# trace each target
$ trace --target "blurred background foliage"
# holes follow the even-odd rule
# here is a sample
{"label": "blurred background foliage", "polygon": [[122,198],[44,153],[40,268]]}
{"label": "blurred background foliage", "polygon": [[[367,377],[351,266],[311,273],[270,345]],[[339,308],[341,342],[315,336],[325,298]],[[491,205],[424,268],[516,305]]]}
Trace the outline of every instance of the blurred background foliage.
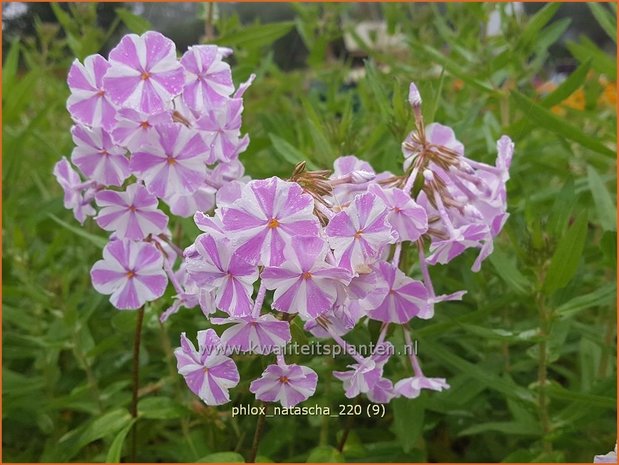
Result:
{"label": "blurred background foliage", "polygon": [[[258,454],[265,461],[486,461],[591,461],[594,454],[608,452],[616,440],[616,59],[616,4],[565,5],[465,4],[32,4],[4,3],[3,24],[3,362],[3,462],[117,461],[128,458],[125,437],[134,423],[129,414],[131,350],[136,313],[116,311],[90,287],[89,268],[100,256],[104,236],[91,221],[82,229],[62,206],[61,193],[51,174],[53,163],[71,153],[70,118],[65,110],[67,70],[73,58],[110,50],[122,33],[154,28],[173,37],[181,53],[190,43],[213,42],[234,48],[233,76],[240,83],[253,71],[258,77],[246,95],[244,126],[252,141],[242,159],[251,177],[287,176],[300,159],[317,168],[329,168],[336,157],[351,153],[370,161],[377,170],[401,170],[400,143],[412,126],[406,96],[409,81],[416,80],[423,94],[425,121],[452,125],[471,158],[493,163],[496,139],[506,132],[517,144],[508,189],[510,218],[482,272],[471,273],[472,254],[466,254],[447,266],[431,270],[439,292],[468,289],[464,301],[440,304],[434,320],[413,322],[421,359],[428,376],[447,377],[451,390],[389,404],[384,418],[277,417],[268,420]],[[183,310],[162,327],[157,316],[170,302],[171,293],[147,309],[141,367],[138,461],[241,461],[250,448],[256,417],[231,417],[230,405],[208,408],[191,394],[176,371],[172,353],[181,330],[193,334],[206,325],[200,311]],[[349,360],[298,357],[318,372],[321,380],[314,402],[326,406],[351,403],[329,373]],[[244,356],[240,364],[242,383],[233,392],[233,404],[254,402],[247,385],[267,365],[263,357]],[[183,247],[192,242],[197,230],[188,218],[178,230]],[[376,327],[361,327],[348,337],[352,343],[368,342]],[[388,376],[398,379],[407,371],[404,358],[389,363]],[[303,343],[305,336],[295,328],[294,337]],[[397,333],[389,339],[401,345]]]}

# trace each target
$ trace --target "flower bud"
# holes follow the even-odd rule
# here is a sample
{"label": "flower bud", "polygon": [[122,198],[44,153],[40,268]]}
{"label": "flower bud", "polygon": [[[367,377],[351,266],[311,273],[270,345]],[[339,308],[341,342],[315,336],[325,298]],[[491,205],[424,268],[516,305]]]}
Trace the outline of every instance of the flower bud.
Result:
{"label": "flower bud", "polygon": [[420,94],[414,82],[411,82],[409,89],[409,93],[408,100],[411,106],[415,107],[419,107],[422,103],[422,99]]}

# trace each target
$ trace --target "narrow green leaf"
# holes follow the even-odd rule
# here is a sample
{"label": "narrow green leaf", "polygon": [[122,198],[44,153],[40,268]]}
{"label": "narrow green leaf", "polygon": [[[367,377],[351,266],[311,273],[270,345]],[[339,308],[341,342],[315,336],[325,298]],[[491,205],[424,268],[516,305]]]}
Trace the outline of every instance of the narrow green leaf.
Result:
{"label": "narrow green leaf", "polygon": [[20,54],[20,41],[16,39],[11,42],[8,54],[6,56],[2,68],[2,79],[3,97],[12,91],[12,86],[16,79]]}
{"label": "narrow green leaf", "polygon": [[115,11],[117,15],[121,20],[126,27],[132,32],[138,34],[142,34],[147,31],[153,29],[152,23],[145,18],[134,14],[125,8],[117,8]]}
{"label": "narrow green leaf", "polygon": [[111,445],[107,453],[105,463],[120,463],[122,455],[123,446],[127,435],[133,426],[136,420],[132,419],[125,427],[118,432]]}
{"label": "narrow green leaf", "polygon": [[320,446],[313,449],[310,453],[307,459],[307,463],[338,463],[345,462],[344,458],[339,450],[332,446]]}
{"label": "narrow green leaf", "polygon": [[549,108],[562,102],[575,91],[582,86],[585,80],[591,66],[591,61],[587,60],[579,65],[579,67],[571,73],[569,77],[562,82],[559,86],[542,100],[542,105],[547,108]]}
{"label": "narrow green leaf", "polygon": [[393,400],[392,405],[394,417],[393,424],[393,429],[398,439],[403,450],[407,453],[411,451],[416,444],[420,436],[423,429],[425,410],[425,403],[423,398],[412,399],[398,398]]}
{"label": "narrow green leaf", "polygon": [[516,91],[511,94],[515,103],[524,113],[526,118],[530,118],[541,127],[553,132],[565,138],[573,141],[601,154],[611,157],[615,157],[615,152],[599,141],[599,139],[589,135],[584,132],[579,128],[558,117],[542,106]]}
{"label": "narrow green leaf", "polygon": [[599,395],[573,391],[571,391],[563,387],[553,383],[547,390],[550,396],[550,397],[563,400],[577,402],[582,402],[594,407],[598,407],[610,409],[616,409],[617,401],[613,398]]}
{"label": "narrow green leaf", "polygon": [[614,14],[610,11],[602,4],[594,3],[590,2],[588,5],[592,13],[601,27],[603,28],[606,33],[615,43],[617,42],[616,23],[617,22],[616,13]]}
{"label": "narrow green leaf", "polygon": [[148,419],[154,419],[163,420],[179,418],[183,416],[186,413],[184,409],[174,402],[171,398],[165,397],[150,397],[141,400],[139,404],[139,416]]}
{"label": "narrow green leaf", "polygon": [[588,217],[587,212],[583,212],[576,219],[567,231],[565,235],[560,238],[554,253],[543,284],[543,290],[549,294],[567,285],[576,272],[581,259],[587,235],[588,221]]}
{"label": "narrow green leaf", "polygon": [[508,422],[487,422],[474,425],[459,432],[458,435],[461,436],[474,435],[491,431],[493,431],[511,435],[530,436],[538,436],[541,430],[538,425],[532,425],[528,423]]}
{"label": "narrow green leaf", "polygon": [[269,45],[289,32],[295,25],[294,21],[285,21],[266,24],[260,24],[245,26],[241,29],[236,30],[219,38],[218,43],[226,46],[246,48],[261,48]]}
{"label": "narrow green leaf", "polygon": [[274,134],[269,133],[269,137],[276,152],[286,161],[293,165],[295,165],[302,161],[306,161],[308,168],[313,170],[317,169],[314,163],[309,160],[307,156],[300,151],[285,140]]}
{"label": "narrow green leaf", "polygon": [[556,310],[557,315],[561,318],[568,318],[581,311],[607,305],[612,305],[616,298],[616,284],[614,283],[602,287],[590,293],[584,295],[580,295],[559,306]]}
{"label": "narrow green leaf", "polygon": [[617,229],[616,215],[617,211],[613,201],[613,199],[605,184],[595,169],[588,165],[587,170],[589,186],[592,194],[598,218],[599,223],[605,231],[616,231]]}
{"label": "narrow green leaf", "polygon": [[580,62],[584,62],[590,59],[593,67],[595,69],[599,72],[607,75],[611,80],[615,80],[617,77],[617,63],[615,57],[602,50],[593,42],[586,37],[582,36],[579,43],[571,41],[566,41],[566,46],[572,55]]}
{"label": "narrow green leaf", "polygon": [[196,463],[245,463],[244,458],[239,454],[235,452],[219,452],[207,455],[196,461]]}
{"label": "narrow green leaf", "polygon": [[495,250],[489,257],[490,261],[498,274],[513,290],[520,294],[527,294],[530,287],[527,280],[518,269],[513,261],[501,251]]}
{"label": "narrow green leaf", "polygon": [[560,3],[548,3],[530,18],[521,35],[521,40],[523,44],[527,44],[529,45],[534,43],[539,33],[550,21],[553,18],[560,6]]}

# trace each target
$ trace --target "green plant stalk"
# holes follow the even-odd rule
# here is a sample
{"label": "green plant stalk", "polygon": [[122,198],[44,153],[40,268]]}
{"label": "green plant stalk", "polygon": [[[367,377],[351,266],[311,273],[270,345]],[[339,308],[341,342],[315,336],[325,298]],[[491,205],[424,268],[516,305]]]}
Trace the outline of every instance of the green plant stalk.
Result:
{"label": "green plant stalk", "polygon": [[538,406],[541,429],[542,429],[542,439],[544,452],[552,452],[552,444],[548,437],[551,430],[548,408],[548,401],[546,387],[548,376],[548,359],[547,355],[548,343],[548,337],[550,333],[551,325],[551,321],[549,312],[546,306],[545,297],[541,291],[537,291],[536,300],[539,313],[540,325],[540,332],[541,340],[539,344],[538,369]]}
{"label": "green plant stalk", "polygon": [[[131,416],[136,420],[138,416],[138,400],[139,378],[139,356],[141,341],[142,330],[144,315],[144,307],[141,307],[137,312],[133,352],[132,393]],[[135,462],[137,446],[137,422],[135,422],[132,431],[132,435],[130,461],[134,463]]]}

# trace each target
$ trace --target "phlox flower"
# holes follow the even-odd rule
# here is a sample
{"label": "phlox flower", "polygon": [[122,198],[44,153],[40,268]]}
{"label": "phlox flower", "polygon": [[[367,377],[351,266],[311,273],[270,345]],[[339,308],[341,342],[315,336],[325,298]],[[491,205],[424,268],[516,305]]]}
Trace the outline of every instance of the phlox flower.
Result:
{"label": "phlox flower", "polygon": [[297,184],[273,177],[265,180],[251,181],[243,187],[241,197],[230,206],[222,209],[222,221],[233,242],[238,248],[236,253],[253,263],[258,263],[268,266],[277,266],[284,262],[284,246],[295,237],[317,235],[320,228],[317,218],[313,214],[314,200]]}
{"label": "phlox flower", "polygon": [[132,152],[136,152],[150,140],[158,137],[155,127],[160,125],[173,123],[169,112],[163,112],[151,114],[138,111],[128,108],[123,108],[118,111],[116,123],[112,131],[112,137],[116,144],[120,146],[125,147]]}
{"label": "phlox flower", "polygon": [[210,211],[215,205],[215,199],[216,189],[206,184],[205,184],[190,194],[183,194],[175,193],[170,197],[163,200],[170,206],[170,211],[175,215],[181,217],[188,217],[192,216],[199,211]]}
{"label": "phlox flower", "polygon": [[212,406],[224,404],[230,401],[229,390],[237,385],[240,379],[236,365],[232,359],[222,353],[219,339],[213,328],[197,332],[198,351],[183,331],[181,335],[181,347],[175,349],[174,354],[177,360],[177,371],[184,377],[189,389],[207,404]]}
{"label": "phlox flower", "polygon": [[414,201],[409,194],[398,188],[390,188],[386,189],[377,184],[373,184],[368,187],[368,192],[372,193],[382,200],[389,210],[388,219],[393,231],[397,234],[399,241],[415,241],[428,230],[428,217],[425,209]]}
{"label": "phlox flower", "polygon": [[[425,127],[425,138],[431,145],[444,147],[461,156],[464,156],[464,146],[456,137],[452,128],[438,123],[432,123]],[[412,131],[407,137],[402,144],[402,152],[407,160],[404,165],[405,169],[408,168],[408,164],[414,156],[418,153],[421,148],[414,139],[415,131]]]}
{"label": "phlox flower", "polygon": [[82,224],[88,216],[93,216],[95,211],[90,202],[84,198],[84,192],[85,188],[79,174],[73,168],[67,159],[64,157],[54,165],[53,173],[64,192],[64,207],[73,210],[75,218]]}
{"label": "phlox flower", "polygon": [[216,239],[207,234],[201,234],[195,242],[195,250],[199,256],[187,259],[187,270],[192,279],[199,285],[210,287],[216,292],[216,307],[235,317],[245,316],[251,314],[252,304],[251,295],[253,291],[253,284],[258,278],[258,272],[257,267],[246,262],[239,254],[235,253],[233,248],[227,239]]}
{"label": "phlox flower", "polygon": [[182,96],[187,105],[194,110],[199,112],[211,109],[225,102],[226,98],[231,95],[234,90],[230,66],[222,60],[222,54],[218,46],[212,45],[199,45],[189,47],[180,60],[185,70],[185,81]]}
{"label": "phlox flower", "polygon": [[452,236],[446,239],[433,241],[430,246],[430,255],[427,259],[427,263],[434,265],[438,263],[444,264],[448,263],[456,257],[463,253],[468,248],[480,246],[480,241],[490,238],[488,228],[485,224],[479,223],[475,223],[469,225],[463,226],[452,231]]}
{"label": "phlox flower", "polygon": [[116,109],[103,88],[103,78],[110,66],[106,59],[100,55],[96,54],[84,58],[84,64],[75,59],[69,71],[67,81],[71,94],[67,101],[67,108],[73,119],[79,123],[93,127],[102,127],[108,130],[112,127],[115,121]]}
{"label": "phlox flower", "polygon": [[141,240],[150,234],[158,234],[164,231],[168,222],[168,218],[164,213],[157,209],[158,201],[156,197],[148,192],[143,185],[136,183],[128,186],[125,192],[106,190],[98,192],[95,197],[97,203],[101,209],[96,218],[97,224],[106,231],[114,231],[119,239]]}
{"label": "phlox flower", "polygon": [[362,393],[367,393],[374,388],[382,377],[383,367],[387,362],[393,350],[392,344],[388,342],[384,342],[377,346],[374,353],[370,357],[364,358],[354,364],[348,366],[352,370],[342,371],[333,371],[334,377],[342,381],[346,397],[353,398]]}
{"label": "phlox flower", "polygon": [[91,276],[94,288],[102,294],[111,294],[110,301],[116,308],[123,310],[140,308],[145,302],[152,301],[162,296],[167,284],[167,277],[162,268],[163,260],[161,252],[151,244],[144,242],[135,242],[127,240],[113,240],[106,245],[103,250],[103,259],[95,263],[91,270]]}
{"label": "phlox flower", "polygon": [[245,149],[249,141],[248,136],[241,138],[240,134],[241,120],[241,116],[243,109],[243,100],[239,98],[233,98],[225,101],[220,105],[209,110],[199,119],[196,124],[210,150],[210,160],[216,160],[226,162],[236,158],[241,151]]}
{"label": "phlox flower", "polygon": [[370,401],[376,403],[389,403],[396,395],[393,384],[389,379],[385,378],[380,378],[374,385],[367,393],[367,396]]}
{"label": "phlox flower", "polygon": [[287,408],[292,407],[307,399],[313,395],[317,384],[318,376],[311,368],[294,364],[289,365],[283,364],[272,364],[267,367],[260,378],[253,381],[250,386],[250,392],[254,393],[257,399],[268,402],[280,402],[283,407]]}
{"label": "phlox flower", "polygon": [[318,237],[300,237],[294,239],[287,247],[285,253],[287,260],[277,267],[266,267],[261,274],[262,281],[267,289],[275,289],[272,308],[289,313],[299,313],[304,320],[314,319],[324,313],[332,307],[337,297],[338,288],[349,283],[351,278],[351,273],[347,269],[330,265],[324,260],[329,250],[325,241]]}
{"label": "phlox flower", "polygon": [[159,197],[168,198],[175,194],[189,194],[197,190],[203,182],[206,176],[206,158],[207,148],[198,133],[179,124],[157,126],[158,137],[154,138],[146,145],[132,155],[130,167],[136,176],[144,181],[148,190]]}
{"label": "phlox flower", "polygon": [[80,125],[76,125],[71,129],[73,141],[76,145],[72,153],[71,159],[84,175],[103,185],[120,186],[130,174],[129,165],[129,160],[125,155],[125,149],[114,144],[110,134],[101,128],[90,128]]}
{"label": "phlox flower", "polygon": [[356,272],[360,266],[375,262],[384,246],[395,241],[391,231],[391,226],[387,220],[389,212],[384,203],[376,196],[370,192],[355,196],[351,205],[343,211],[335,215],[330,221],[325,230],[329,242],[334,251],[335,257],[338,265]]}
{"label": "phlox flower", "polygon": [[265,355],[285,346],[291,339],[290,326],[288,322],[276,319],[273,315],[266,314],[257,317],[251,316],[236,317],[223,319],[219,318],[212,318],[210,323],[217,324],[233,324],[222,333],[221,338],[221,344],[229,350],[237,350]]}
{"label": "phlox flower", "polygon": [[178,95],[182,90],[184,79],[184,71],[176,57],[176,48],[173,42],[158,32],[148,31],[142,35],[130,34],[124,36],[116,47],[110,51],[109,56],[110,67],[103,80],[103,88],[115,104],[126,108],[130,108],[147,113],[155,113],[166,109],[174,96]]}
{"label": "phlox flower", "polygon": [[450,387],[443,378],[427,378],[422,375],[402,379],[395,384],[394,390],[397,396],[402,396],[408,398],[414,398],[418,397],[423,389],[438,391],[442,391],[448,389]]}
{"label": "phlox flower", "polygon": [[407,276],[398,268],[387,262],[380,262],[377,269],[380,276],[386,284],[387,288],[387,293],[380,305],[369,311],[369,316],[376,320],[401,324],[406,323],[415,316],[425,311],[428,306],[428,291],[422,282],[414,280]]}
{"label": "phlox flower", "polygon": [[603,455],[596,455],[594,458],[594,463],[617,463],[617,446],[615,446],[615,449],[607,454]]}

